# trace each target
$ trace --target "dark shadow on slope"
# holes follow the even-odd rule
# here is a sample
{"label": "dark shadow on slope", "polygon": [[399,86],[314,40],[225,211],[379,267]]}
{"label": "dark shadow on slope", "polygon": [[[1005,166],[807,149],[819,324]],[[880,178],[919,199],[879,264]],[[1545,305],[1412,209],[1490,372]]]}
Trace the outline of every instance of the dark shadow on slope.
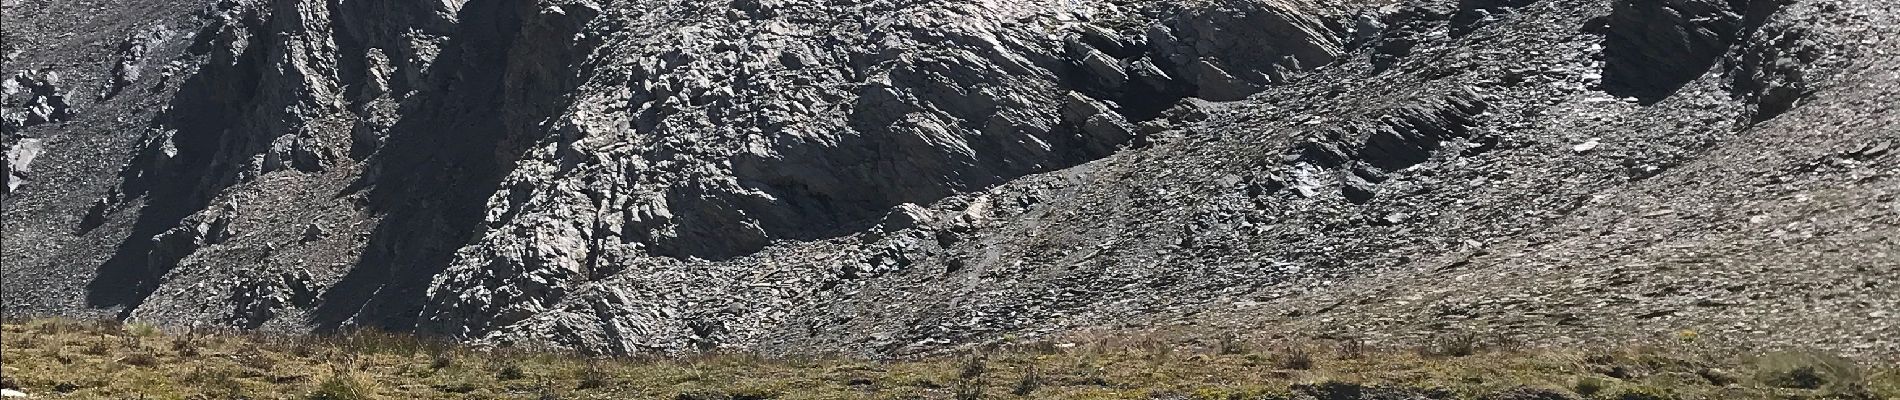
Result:
{"label": "dark shadow on slope", "polygon": [[[177,155],[164,158],[155,143],[134,156],[121,172],[121,190],[128,196],[143,196],[147,199],[127,237],[117,246],[114,255],[100,266],[87,288],[87,305],[99,308],[120,307],[122,318],[134,311],[157,289],[164,275],[193,250],[198,238],[166,233],[179,226],[191,215],[205,208],[218,193],[236,182],[237,167],[232,160],[249,160],[249,154],[241,154],[255,138],[243,125],[241,116],[263,109],[254,103],[259,102],[262,59],[274,42],[258,39],[230,63],[213,62],[206,67],[213,69],[190,76],[170,103],[170,110],[157,118],[156,124],[176,129],[172,138]],[[192,51],[201,54],[212,50],[213,43],[201,42],[194,45]],[[199,38],[215,38],[215,25]],[[263,37],[254,28],[251,37]],[[81,227],[83,231],[95,224],[87,223]]]}
{"label": "dark shadow on slope", "polygon": [[420,92],[402,105],[402,117],[390,131],[389,142],[372,157],[364,175],[351,185],[352,190],[366,190],[370,211],[383,216],[350,273],[324,293],[310,321],[318,331],[335,331],[350,326],[412,331],[431,282],[453,261],[455,252],[482,230],[486,202],[532,141],[519,136],[528,132],[510,128],[503,116],[505,91],[509,91],[508,52],[522,27],[521,14],[532,3],[494,0],[469,2],[463,7],[457,33],[450,38],[430,75],[435,90]]}
{"label": "dark shadow on slope", "polygon": [[1618,96],[1635,97],[1645,104],[1652,104],[1670,96],[1687,84],[1699,78],[1720,62],[1732,44],[1750,34],[1778,9],[1781,0],[1617,0],[1608,19],[1604,48],[1604,91]]}
{"label": "dark shadow on slope", "polygon": [[1617,0],[1609,19],[1605,44],[1604,91],[1618,96],[1635,97],[1645,104],[1652,104],[1671,95],[1706,72],[1715,65],[1733,38],[1737,21],[1724,18],[1724,5],[1716,1],[1700,0],[1671,2],[1638,0]]}

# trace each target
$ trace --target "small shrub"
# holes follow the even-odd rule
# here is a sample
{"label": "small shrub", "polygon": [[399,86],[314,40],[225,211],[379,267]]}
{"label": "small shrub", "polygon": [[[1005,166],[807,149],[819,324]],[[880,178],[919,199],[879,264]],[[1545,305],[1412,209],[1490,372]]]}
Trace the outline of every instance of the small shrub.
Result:
{"label": "small shrub", "polygon": [[360,354],[381,354],[412,355],[431,346],[423,340],[411,335],[393,333],[371,328],[358,328],[336,338],[337,346],[348,352]]}
{"label": "small shrub", "polygon": [[1477,343],[1472,346],[1471,353],[1474,354],[1481,350],[1487,349],[1511,353],[1520,353],[1525,351],[1529,346],[1521,339],[1515,336],[1507,335],[1498,335],[1492,338],[1492,342],[1487,345],[1481,343]]}
{"label": "small shrub", "polygon": [[1247,344],[1241,338],[1238,334],[1231,333],[1224,333],[1217,339],[1217,349],[1220,354],[1226,355],[1243,354],[1249,351]]}
{"label": "small shrub", "polygon": [[1341,359],[1357,360],[1365,358],[1368,351],[1366,343],[1364,341],[1356,339],[1348,339],[1338,343],[1336,351],[1336,356]]}
{"label": "small shrub", "polygon": [[1136,346],[1145,352],[1149,358],[1159,361],[1163,361],[1169,359],[1175,349],[1174,345],[1153,335],[1145,335],[1137,341]]}
{"label": "small shrub", "polygon": [[1774,387],[1813,390],[1828,389],[1832,391],[1853,391],[1865,381],[1858,366],[1851,361],[1834,355],[1813,351],[1790,351],[1765,355],[1756,360],[1755,365],[1757,369],[1756,379],[1760,382]]}
{"label": "small shrub", "polygon": [[1266,365],[1271,364],[1270,355],[1260,354],[1248,354],[1243,357],[1244,361],[1243,365],[1251,367]]}
{"label": "small shrub", "polygon": [[731,392],[729,397],[734,400],[763,400],[779,398],[784,395],[783,391],[776,387],[761,385],[746,385]]}
{"label": "small shrub", "polygon": [[476,391],[479,387],[473,382],[463,380],[458,381],[443,383],[432,385],[433,388],[447,393],[466,394]]}
{"label": "small shrub", "polygon": [[1578,380],[1575,384],[1573,389],[1578,394],[1586,397],[1595,395],[1603,392],[1610,387],[1610,382],[1600,378],[1592,377],[1585,377]]}
{"label": "small shrub", "polygon": [[674,396],[672,400],[760,400],[777,398],[783,396],[783,392],[775,388],[759,386],[748,386],[729,391],[723,391],[703,389],[696,389],[683,391]]}
{"label": "small shrub", "polygon": [[1701,339],[1701,334],[1697,331],[1693,329],[1684,329],[1677,332],[1677,339],[1684,343],[1695,343]]}
{"label": "small shrub", "polygon": [[87,325],[88,330],[93,333],[104,336],[113,335],[121,335],[126,333],[126,324],[116,319],[107,317],[102,317],[94,320]]}
{"label": "small shrub", "polygon": [[1477,354],[1481,349],[1482,342],[1478,334],[1471,333],[1462,333],[1435,337],[1419,349],[1419,355],[1430,357],[1463,357]]}
{"label": "small shrub", "polygon": [[45,350],[46,356],[58,362],[63,365],[68,365],[74,363],[76,360],[72,355],[66,354],[63,348],[58,346]]}
{"label": "small shrub", "polygon": [[429,367],[434,370],[439,370],[450,367],[454,362],[456,358],[456,354],[452,348],[444,345],[435,345],[427,348],[430,361]]}
{"label": "small shrub", "polygon": [[245,392],[243,385],[238,379],[238,373],[227,368],[210,368],[199,366],[183,377],[183,381],[191,386],[199,388],[207,392],[215,394],[215,398],[239,399],[249,397]]}
{"label": "small shrub", "polygon": [[1028,396],[1040,388],[1042,384],[1042,378],[1038,370],[1034,365],[1026,366],[1023,373],[1012,390],[1012,393],[1019,396]]}
{"label": "small shrub", "polygon": [[1489,393],[1477,398],[1484,400],[1578,400],[1578,397],[1558,389],[1552,389],[1533,386],[1517,386]]}
{"label": "small shrub", "polygon": [[40,348],[47,343],[46,342],[43,335],[16,335],[12,343],[8,347],[25,348]]}
{"label": "small shrub", "polygon": [[159,360],[156,355],[145,351],[136,351],[121,358],[120,362],[127,365],[150,368],[159,364]]}
{"label": "small shrub", "polygon": [[199,355],[202,345],[199,340],[201,334],[195,327],[178,336],[174,337],[170,344],[173,351],[184,357],[195,357]]}
{"label": "small shrub", "polygon": [[1298,345],[1291,345],[1282,348],[1274,354],[1270,360],[1275,368],[1287,370],[1307,370],[1313,368],[1316,363],[1314,355],[1307,347]]}
{"label": "small shrub", "polygon": [[1039,339],[1022,347],[1022,351],[1026,352],[1033,355],[1050,355],[1062,353],[1064,349],[1062,345],[1051,340],[1047,339]]}
{"label": "small shrub", "polygon": [[314,356],[318,348],[318,339],[311,337],[299,335],[289,338],[288,352],[295,357],[304,358],[308,358]]}
{"label": "small shrub", "polygon": [[111,350],[111,346],[108,338],[102,336],[95,340],[91,341],[80,351],[84,354],[96,356],[102,356],[110,354]]}
{"label": "small shrub", "polygon": [[983,398],[987,387],[986,377],[987,369],[986,360],[979,354],[972,354],[965,357],[959,369],[957,380],[952,389],[957,400],[973,400]]}
{"label": "small shrub", "polygon": [[316,389],[307,396],[307,400],[360,400],[375,399],[374,391],[370,384],[357,376],[346,367],[333,367],[330,375],[318,385]]}
{"label": "small shrub", "polygon": [[276,368],[276,360],[257,347],[253,345],[242,348],[235,353],[232,357],[240,366],[254,370],[260,373],[270,372]]}
{"label": "small shrub", "polygon": [[143,338],[148,337],[153,337],[158,336],[161,332],[156,326],[148,323],[133,323],[128,326],[128,332],[135,336]]}
{"label": "small shrub", "polygon": [[1081,385],[1104,386],[1109,386],[1108,374],[1105,368],[1098,364],[1099,363],[1091,356],[1080,361],[1076,364],[1074,374],[1077,378],[1076,383]]}
{"label": "small shrub", "polygon": [[1204,388],[1196,389],[1190,393],[1181,393],[1171,390],[1154,391],[1150,393],[1149,398],[1160,399],[1224,400],[1276,399],[1287,398],[1284,393],[1275,393],[1269,389],[1246,387],[1238,388]]}
{"label": "small shrub", "polygon": [[517,362],[511,360],[504,360],[495,375],[497,379],[505,381],[522,379],[528,376],[525,371]]}
{"label": "small shrub", "polygon": [[955,400],[976,400],[983,399],[987,388],[987,384],[983,378],[976,378],[978,379],[960,381],[955,384],[953,388],[954,396]]}
{"label": "small shrub", "polygon": [[672,400],[726,400],[732,397],[719,392],[701,389],[683,391],[674,396]]}
{"label": "small shrub", "polygon": [[976,354],[972,354],[963,358],[959,371],[958,378],[962,380],[968,380],[980,378],[987,372],[986,360],[983,356]]}
{"label": "small shrub", "polygon": [[611,375],[598,360],[589,360],[582,368],[578,374],[579,381],[578,388],[584,390],[605,387],[610,383]]}
{"label": "small shrub", "polygon": [[359,361],[365,356],[359,353],[341,350],[332,348],[329,352],[324,352],[321,359],[325,362],[346,367],[357,368],[365,367],[368,365]]}
{"label": "small shrub", "polygon": [[35,326],[34,331],[42,335],[56,335],[74,332],[83,332],[86,328],[83,324],[73,320],[64,318],[53,318],[44,321]]}
{"label": "small shrub", "polygon": [[1665,389],[1649,386],[1631,386],[1617,394],[1614,398],[1618,400],[1668,400],[1677,398],[1674,394]]}
{"label": "small shrub", "polygon": [[539,386],[537,390],[537,400],[560,400],[563,398],[553,387],[552,383],[544,380]]}
{"label": "small shrub", "polygon": [[136,351],[143,350],[143,337],[130,334],[118,337],[120,346],[125,349]]}
{"label": "small shrub", "polygon": [[486,361],[487,365],[491,368],[496,379],[504,381],[522,379],[530,376],[523,363],[529,361],[533,354],[530,349],[511,346],[504,346],[495,348],[487,352],[479,355],[480,359]]}

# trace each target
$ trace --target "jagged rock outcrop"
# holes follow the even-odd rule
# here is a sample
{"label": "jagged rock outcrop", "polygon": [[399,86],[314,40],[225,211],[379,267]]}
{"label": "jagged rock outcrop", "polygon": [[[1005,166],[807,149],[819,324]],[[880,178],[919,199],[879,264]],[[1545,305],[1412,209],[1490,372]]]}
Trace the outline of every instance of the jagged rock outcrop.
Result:
{"label": "jagged rock outcrop", "polygon": [[58,71],[48,69],[35,72],[20,71],[0,81],[0,95],[5,97],[4,107],[0,107],[0,134],[13,134],[24,128],[47,123],[71,120],[78,112],[70,100],[70,87],[65,87]]}
{"label": "jagged rock outcrop", "polygon": [[[580,86],[576,106],[551,122],[549,136],[533,147],[489,204],[481,240],[457,253],[456,261],[433,286],[424,324],[453,334],[478,335],[550,310],[577,282],[607,276],[649,257],[722,260],[757,252],[775,240],[815,240],[864,230],[897,205],[932,202],[949,195],[1106,156],[1136,136],[1127,102],[1158,101],[1129,95],[1127,67],[1153,69],[1151,92],[1214,93],[1233,100],[1306,68],[1327,64],[1340,50],[1333,33],[1289,3],[1231,1],[1221,9],[1180,16],[1175,28],[1156,24],[1145,42],[1072,21],[1074,10],[1037,2],[963,2],[902,6],[871,1],[845,10],[810,2],[738,3],[729,11],[686,9],[630,16],[623,26],[652,27],[650,36],[611,41],[587,59],[596,63],[626,62],[628,70],[599,73]],[[1062,42],[1049,41],[1045,30],[1067,24],[1083,26]],[[678,19],[704,15],[708,22],[677,26]]]}
{"label": "jagged rock outcrop", "polygon": [[0,163],[0,180],[0,188],[7,192],[13,191],[25,184],[31,171],[32,162],[45,151],[43,141],[38,139],[23,139],[12,144],[4,153],[4,163]]}
{"label": "jagged rock outcrop", "polygon": [[[132,216],[136,221],[112,257],[99,266],[86,302],[137,317],[146,303],[190,303],[187,292],[163,288],[172,279],[252,280],[209,269],[226,257],[280,259],[283,252],[343,260],[309,266],[326,302],[308,312],[321,328],[363,323],[476,337],[554,308],[573,285],[613,276],[635,265],[726,260],[755,253],[780,240],[822,240],[891,224],[893,206],[919,204],[1103,157],[1169,128],[1159,112],[1185,97],[1236,99],[1330,62],[1344,50],[1335,32],[1299,2],[1232,0],[1192,9],[1164,6],[1112,28],[1089,22],[1096,3],[985,2],[837,4],[797,1],[678,4],[638,1],[443,2],[383,4],[282,1],[221,1],[200,11],[184,36],[159,23],[120,38],[99,101],[165,100],[139,136],[114,189],[89,201],[76,230],[87,235]],[[369,235],[313,235],[239,204],[293,196],[267,192],[287,180],[338,189],[345,206],[379,222]],[[271,309],[308,307],[269,294],[270,283],[232,289],[228,321],[250,327],[281,316]],[[53,85],[21,77],[32,96],[25,125],[71,117]],[[835,271],[864,278],[907,265],[917,245],[901,244]],[[302,248],[352,249],[317,255]],[[163,80],[143,79],[155,67]]]}
{"label": "jagged rock outcrop", "polygon": [[1370,121],[1354,121],[1307,138],[1289,155],[1291,186],[1303,196],[1312,197],[1329,188],[1338,186],[1346,198],[1355,203],[1365,203],[1375,196],[1372,186],[1387,179],[1390,174],[1425,162],[1449,142],[1456,141],[1456,150],[1471,155],[1487,150],[1496,143],[1496,137],[1475,137],[1474,132],[1488,106],[1477,94],[1466,89],[1451,94],[1442,99],[1415,102]]}
{"label": "jagged rock outcrop", "polygon": [[[7,28],[8,45],[29,48],[3,87],[6,206],[5,311],[100,314],[165,323],[324,331],[362,327],[413,330],[484,343],[538,343],[611,354],[729,349],[900,354],[1078,328],[1269,321],[1299,333],[1399,341],[1454,330],[1504,329],[1593,338],[1742,324],[1740,313],[1677,307],[1693,286],[1751,313],[1799,307],[1787,273],[1734,274],[1730,265],[1650,271],[1654,285],[1620,278],[1639,266],[1755,258],[1815,264],[1839,281],[1871,282],[1894,271],[1874,257],[1801,261],[1790,255],[1891,250],[1875,237],[1892,219],[1861,211],[1886,198],[1893,154],[1874,132],[1892,132],[1884,113],[1896,50],[1893,11],[1849,1],[1410,0],[1337,3],[1294,0],[1136,1],[492,0],[404,1],[229,0],[105,13],[59,2],[20,11],[31,21],[85,21],[96,33],[49,23]],[[1894,328],[1853,308],[1893,305],[1892,299],[1864,296],[1771,328],[1865,340]],[[1728,247],[1662,241],[1756,231],[1779,212],[1770,242]],[[1829,184],[1858,189],[1835,197],[1801,197]],[[1806,216],[1840,218],[1840,230],[1805,226]],[[1624,283],[1577,289],[1570,275]],[[1750,216],[1710,209],[1702,204],[1748,204]],[[1701,199],[1690,205],[1644,193],[1672,193]]]}
{"label": "jagged rock outcrop", "polygon": [[1344,51],[1340,33],[1328,29],[1319,18],[1292,2],[1264,1],[1238,1],[1197,9],[1180,18],[1168,28],[1156,27],[1148,30],[1146,39],[1153,47],[1153,62],[1196,88],[1194,96],[1213,101],[1238,100],[1256,92],[1267,85],[1286,82],[1299,71],[1329,64]]}

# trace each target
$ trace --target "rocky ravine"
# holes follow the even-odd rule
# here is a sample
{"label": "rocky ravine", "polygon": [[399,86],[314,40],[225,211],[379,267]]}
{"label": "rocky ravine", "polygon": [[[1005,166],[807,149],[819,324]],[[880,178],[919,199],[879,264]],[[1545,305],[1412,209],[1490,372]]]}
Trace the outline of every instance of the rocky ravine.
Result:
{"label": "rocky ravine", "polygon": [[1804,345],[1878,356],[1900,355],[1900,282],[1895,94],[1900,78],[1895,5],[1827,0],[1491,0],[1313,3],[1292,0],[1140,1],[490,1],[7,1],[5,104],[5,304],[7,313],[104,314],[156,322],[300,331],[372,326],[496,342],[540,342],[604,353],[672,352],[727,347],[777,352],[846,351],[892,355],[1073,329],[1188,324],[1400,342],[1452,332],[1502,332],[1541,342],[1616,340],[1693,329],[1749,347]]}

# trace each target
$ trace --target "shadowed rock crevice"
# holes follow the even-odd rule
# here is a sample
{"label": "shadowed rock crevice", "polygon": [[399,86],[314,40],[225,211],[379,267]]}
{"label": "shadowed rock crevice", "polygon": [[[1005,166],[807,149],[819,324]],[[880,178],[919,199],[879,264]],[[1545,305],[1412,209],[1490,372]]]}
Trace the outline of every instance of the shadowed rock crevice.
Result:
{"label": "shadowed rock crevice", "polygon": [[[1815,83],[1823,74],[1840,69],[1839,61],[1845,49],[1823,44],[1839,40],[1826,32],[1790,22],[1791,18],[1779,11],[1790,6],[1779,0],[1757,0],[1752,2],[1746,19],[1749,26],[1754,27],[1740,43],[1737,56],[1725,59],[1731,93],[1753,107],[1751,122],[1767,121],[1793,109],[1801,99],[1817,90]],[[1802,8],[1803,12],[1813,13],[1810,9]]]}
{"label": "shadowed rock crevice", "polygon": [[574,34],[575,26],[558,27],[549,32],[531,4],[503,1],[472,1],[462,6],[451,39],[439,45],[442,52],[426,75],[431,79],[403,104],[402,118],[380,134],[388,144],[380,145],[366,167],[370,171],[353,186],[367,189],[367,210],[382,217],[365,244],[363,255],[340,281],[328,288],[312,317],[317,329],[328,331],[348,326],[400,330],[414,330],[430,284],[451,264],[462,245],[484,233],[483,221],[490,196],[496,193],[519,159],[538,138],[536,122],[565,104],[557,95],[568,89],[566,79],[546,72],[566,67],[575,59],[571,47],[546,45]]}
{"label": "shadowed rock crevice", "polygon": [[1719,64],[1732,45],[1753,33],[1779,8],[1784,0],[1616,0],[1607,21],[1608,27],[1604,48],[1605,66],[1603,74],[1604,88],[1612,94],[1635,97],[1646,103],[1653,103],[1667,97]]}
{"label": "shadowed rock crevice", "polygon": [[[158,116],[143,141],[143,147],[121,171],[122,184],[115,194],[92,205],[96,216],[130,198],[145,198],[127,237],[116,247],[113,256],[100,266],[88,286],[87,303],[94,307],[120,308],[122,317],[131,313],[164,282],[160,281],[177,263],[217,233],[211,221],[189,221],[189,217],[208,207],[221,190],[237,183],[241,164],[257,153],[253,129],[264,129],[232,116],[268,115],[284,108],[262,107],[257,103],[266,101],[263,66],[274,45],[260,25],[268,14],[249,8],[224,9],[220,20],[200,33],[199,44],[192,49],[208,58],[201,71],[182,84],[167,113]],[[104,221],[90,216],[80,227],[82,233]]]}

